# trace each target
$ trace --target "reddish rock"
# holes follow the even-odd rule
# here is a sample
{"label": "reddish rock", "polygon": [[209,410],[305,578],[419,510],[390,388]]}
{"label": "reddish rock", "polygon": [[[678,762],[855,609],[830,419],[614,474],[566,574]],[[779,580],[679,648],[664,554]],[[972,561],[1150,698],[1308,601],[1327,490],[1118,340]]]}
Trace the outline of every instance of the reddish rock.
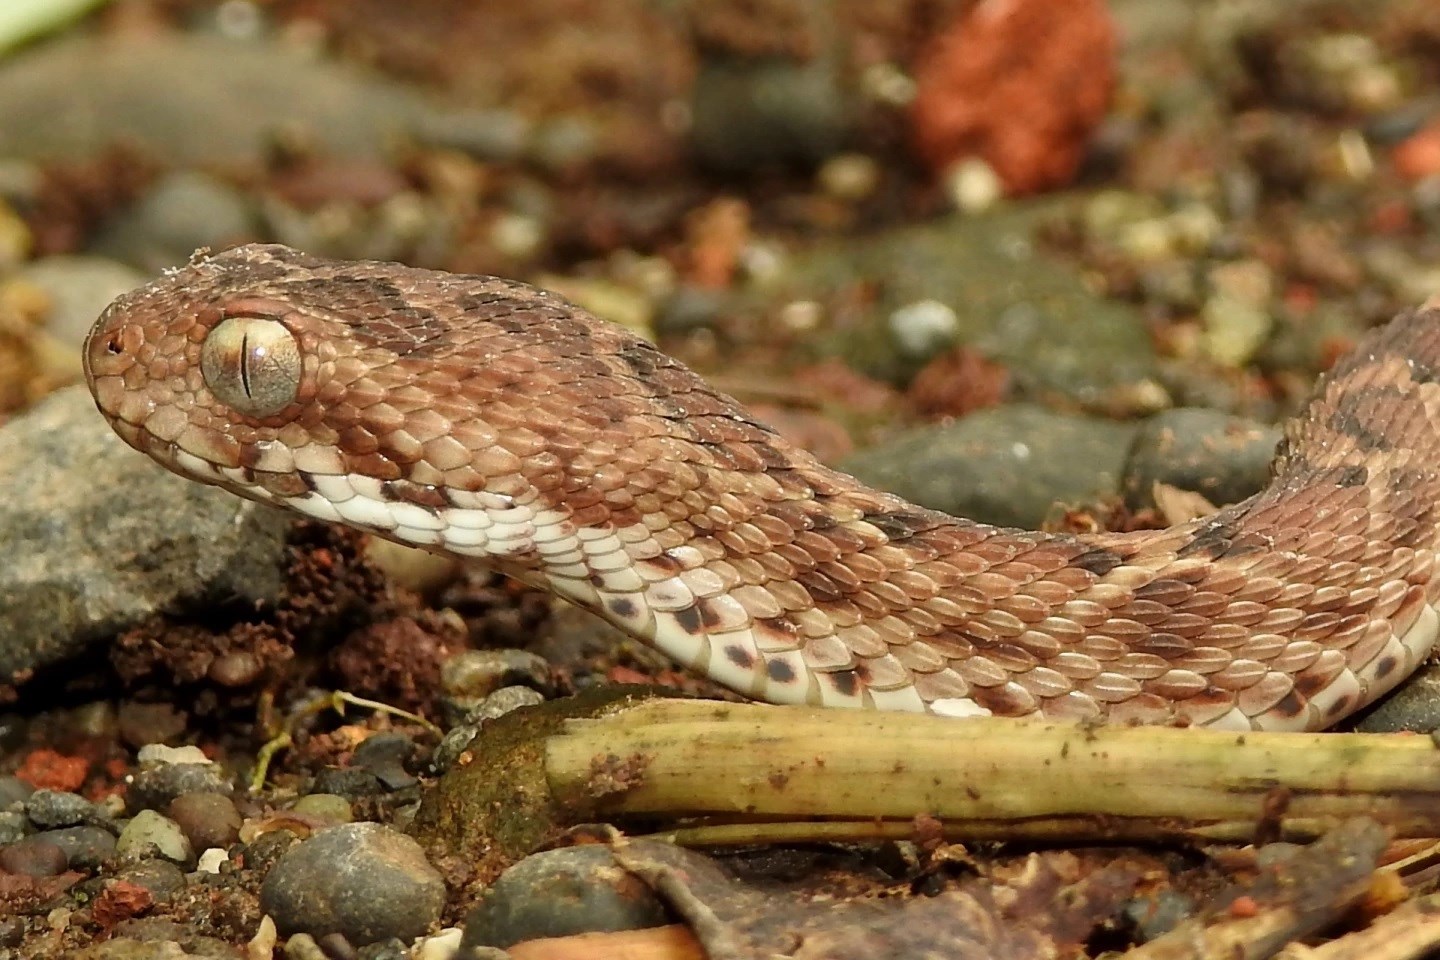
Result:
{"label": "reddish rock", "polygon": [[38,789],[48,789],[66,791],[78,791],[83,784],[89,771],[90,762],[81,757],[64,755],[52,750],[39,749],[29,753],[15,773],[18,778]]}
{"label": "reddish rock", "polygon": [[1392,162],[1397,173],[1408,180],[1417,181],[1440,173],[1440,120],[1432,122],[1395,146],[1392,155]]}
{"label": "reddish rock", "polygon": [[916,152],[929,167],[940,173],[966,157],[979,156],[993,168],[1012,197],[1064,185],[1074,177],[1088,137],[1106,113],[1115,85],[1116,30],[1103,0],[981,0],[967,8],[920,53],[914,72],[918,91],[912,107],[912,131]]}

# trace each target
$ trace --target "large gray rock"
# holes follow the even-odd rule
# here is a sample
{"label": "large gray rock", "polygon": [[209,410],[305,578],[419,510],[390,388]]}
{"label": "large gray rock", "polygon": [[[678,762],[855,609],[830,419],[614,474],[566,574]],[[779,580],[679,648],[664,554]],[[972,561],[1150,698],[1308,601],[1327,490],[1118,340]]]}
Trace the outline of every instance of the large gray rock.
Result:
{"label": "large gray rock", "polygon": [[174,476],[124,444],[97,413],[85,388],[77,386],[58,393],[0,429],[0,542],[6,549],[0,568],[0,683],[21,678],[22,672],[59,662],[160,612],[202,608],[222,602],[274,602],[280,593],[284,540],[289,521],[277,511]]}
{"label": "large gray rock", "polygon": [[138,145],[174,165],[209,163],[230,167],[259,161],[278,135],[294,135],[320,148],[347,156],[377,156],[431,115],[426,103],[414,92],[353,67],[320,61],[273,44],[235,41],[201,35],[158,35],[147,37],[122,34],[111,37],[86,37],[45,44],[0,63],[0,157],[87,157],[117,142]]}

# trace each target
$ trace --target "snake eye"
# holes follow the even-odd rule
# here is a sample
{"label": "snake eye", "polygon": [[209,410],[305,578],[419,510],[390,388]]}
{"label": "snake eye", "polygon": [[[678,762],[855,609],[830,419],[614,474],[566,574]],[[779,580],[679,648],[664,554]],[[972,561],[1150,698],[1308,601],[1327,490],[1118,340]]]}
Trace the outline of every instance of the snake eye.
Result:
{"label": "snake eye", "polygon": [[201,353],[201,371],[207,386],[219,400],[245,415],[261,418],[276,414],[295,400],[299,390],[302,368],[299,345],[295,337],[283,323],[270,318],[239,316],[224,319],[207,334]]}

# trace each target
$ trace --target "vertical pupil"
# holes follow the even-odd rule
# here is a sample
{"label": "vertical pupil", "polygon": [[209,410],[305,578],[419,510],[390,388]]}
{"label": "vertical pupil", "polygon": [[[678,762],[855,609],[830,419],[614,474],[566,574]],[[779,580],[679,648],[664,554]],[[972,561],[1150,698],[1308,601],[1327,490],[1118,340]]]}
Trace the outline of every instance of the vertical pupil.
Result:
{"label": "vertical pupil", "polygon": [[240,353],[240,373],[243,391],[247,397],[253,397],[250,387],[249,354],[249,340],[248,331],[242,335],[242,341]]}

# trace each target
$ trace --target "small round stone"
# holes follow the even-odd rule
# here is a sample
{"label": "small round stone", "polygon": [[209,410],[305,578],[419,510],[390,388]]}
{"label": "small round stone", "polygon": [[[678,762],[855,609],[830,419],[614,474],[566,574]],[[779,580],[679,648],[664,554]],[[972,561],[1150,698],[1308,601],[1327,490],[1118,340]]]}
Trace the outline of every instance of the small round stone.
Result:
{"label": "small round stone", "polygon": [[355,823],[325,829],[287,851],[276,863],[261,887],[260,907],[274,919],[282,934],[304,933],[319,937],[332,933],[342,934],[350,943],[359,946],[391,938],[410,941],[438,921],[445,899],[445,885],[439,873],[427,862],[418,843],[381,823]]}
{"label": "small round stone", "polygon": [[194,850],[204,850],[216,847],[225,848],[237,841],[242,819],[231,799],[219,793],[183,793],[167,806],[166,813],[180,828]]}
{"label": "small round stone", "polygon": [[333,794],[344,798],[352,802],[368,797],[380,795],[386,792],[385,787],[375,775],[369,771],[350,767],[327,767],[317,773],[311,787],[312,794]]}
{"label": "small round stone", "polygon": [[0,811],[0,846],[18,841],[30,833],[30,823],[22,811]]}
{"label": "small round stone", "polygon": [[434,770],[443,771],[449,769],[468,746],[485,722],[502,716],[524,706],[533,706],[544,702],[544,696],[530,687],[509,686],[501,688],[473,705],[456,720],[432,755],[431,763]]}
{"label": "small round stone", "polygon": [[34,792],[26,802],[26,812],[31,822],[43,829],[73,826],[89,821],[95,815],[94,804],[79,795],[66,791],[42,789]]}
{"label": "small round stone", "polygon": [[59,845],[36,836],[32,836],[0,849],[0,871],[7,873],[33,877],[46,877],[55,876],[65,871],[68,864],[65,852]]}
{"label": "small round stone", "polygon": [[219,768],[211,763],[160,763],[144,767],[136,774],[127,794],[127,806],[132,811],[165,809],[175,798],[187,793],[217,793],[229,795],[232,791]]}
{"label": "small round stone", "polygon": [[631,930],[661,925],[667,922],[666,910],[645,883],[618,867],[608,848],[598,845],[583,845],[536,853],[505,870],[488,892],[484,900],[466,919],[462,948],[501,947],[536,938],[567,936],[580,933]]}
{"label": "small round stone", "polygon": [[342,796],[324,793],[315,793],[299,798],[292,807],[293,812],[317,819],[331,825],[349,823],[354,820],[354,814],[350,802]]}
{"label": "small round stone", "polygon": [[142,810],[134,816],[121,832],[115,849],[119,856],[132,859],[157,855],[175,863],[189,865],[194,863],[194,852],[189,840],[176,822],[152,810]]}
{"label": "small round stone", "polygon": [[351,761],[352,766],[369,771],[388,789],[397,790],[414,785],[418,780],[405,768],[417,752],[417,746],[411,738],[403,734],[391,732],[382,732],[370,736],[355,749]]}
{"label": "small round stone", "polygon": [[0,811],[8,811],[17,805],[23,805],[34,792],[34,787],[25,781],[13,776],[0,776]]}
{"label": "small round stone", "polygon": [[552,688],[550,665],[545,659],[531,652],[517,649],[495,650],[467,650],[447,660],[441,669],[441,686],[444,693],[456,698],[481,698],[504,686],[525,685],[546,693]]}
{"label": "small round stone", "polygon": [[116,838],[109,831],[97,826],[82,825],[51,830],[35,835],[37,839],[41,839],[54,844],[63,850],[66,855],[68,866],[73,869],[95,869],[115,854]]}
{"label": "small round stone", "polygon": [[174,864],[160,859],[145,859],[130,865],[119,872],[117,879],[139,886],[148,891],[157,903],[169,901],[184,890],[186,883],[185,874]]}
{"label": "small round stone", "polygon": [[178,737],[184,731],[187,719],[185,713],[172,704],[160,703],[124,703],[117,711],[117,726],[121,739],[132,747],[139,748],[151,743],[170,741]]}

